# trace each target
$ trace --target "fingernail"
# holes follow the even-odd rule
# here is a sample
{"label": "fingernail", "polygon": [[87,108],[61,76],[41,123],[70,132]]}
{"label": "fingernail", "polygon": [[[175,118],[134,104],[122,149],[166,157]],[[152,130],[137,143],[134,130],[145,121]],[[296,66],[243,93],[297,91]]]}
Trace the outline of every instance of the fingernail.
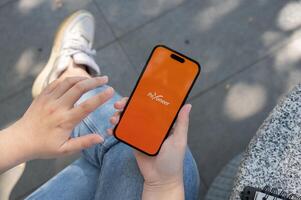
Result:
{"label": "fingernail", "polygon": [[108,87],[106,90],[107,93],[110,93],[114,91],[115,90],[111,87]]}
{"label": "fingernail", "polygon": [[108,80],[108,76],[103,76],[103,77],[107,82]]}
{"label": "fingernail", "polygon": [[100,136],[98,134],[94,134],[99,136],[98,139],[99,140],[95,143],[103,143],[104,142],[104,138]]}
{"label": "fingernail", "polygon": [[191,104],[188,104],[188,113],[190,113],[192,106]]}
{"label": "fingernail", "polygon": [[108,76],[100,76],[102,77],[98,77],[98,79],[106,82],[108,81]]}
{"label": "fingernail", "polygon": [[112,133],[112,129],[107,129],[107,133],[111,135],[112,135],[113,131]]}

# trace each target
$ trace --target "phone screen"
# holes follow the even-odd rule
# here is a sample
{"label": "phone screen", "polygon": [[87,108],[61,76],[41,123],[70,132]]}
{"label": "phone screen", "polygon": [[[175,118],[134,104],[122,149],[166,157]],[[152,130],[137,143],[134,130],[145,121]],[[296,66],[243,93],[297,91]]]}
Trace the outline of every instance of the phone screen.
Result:
{"label": "phone screen", "polygon": [[173,123],[191,88],[199,73],[200,69],[199,64],[183,55],[172,50],[164,46],[157,46],[154,49],[136,85],[134,90],[129,99],[124,111],[121,116],[120,120],[114,130],[114,134],[116,138],[133,147],[149,155],[156,155],[158,152]]}

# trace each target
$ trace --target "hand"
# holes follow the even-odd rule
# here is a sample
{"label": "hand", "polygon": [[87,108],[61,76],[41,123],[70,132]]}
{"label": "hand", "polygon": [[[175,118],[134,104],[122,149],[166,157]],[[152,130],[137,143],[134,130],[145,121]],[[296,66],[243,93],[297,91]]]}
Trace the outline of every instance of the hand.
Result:
{"label": "hand", "polygon": [[76,106],[73,106],[79,98],[86,92],[92,89],[105,84],[109,81],[107,76],[102,77],[91,78],[83,77],[70,77],[60,82],[57,80],[47,86],[37,98],[33,102],[22,118],[15,123],[12,128],[12,129],[19,134],[17,139],[23,141],[26,150],[30,154],[30,159],[41,158],[51,158],[74,153],[98,143],[102,142],[103,138],[97,134],[90,134],[76,138],[70,138],[71,133],[75,126],[91,112],[101,105],[113,96],[114,91],[111,87],[80,104]]}
{"label": "hand", "polygon": [[[144,185],[144,191],[146,190],[154,195],[153,192],[158,193],[158,191],[162,193],[167,192],[170,200],[172,193],[166,191],[171,191],[176,188],[182,190],[180,194],[176,194],[177,198],[181,199],[181,193],[183,198],[184,191],[183,190],[183,162],[186,148],[187,144],[187,136],[189,120],[189,113],[191,109],[191,105],[186,103],[181,109],[178,115],[177,120],[169,136],[164,142],[158,155],[153,157],[154,156],[148,156],[138,151],[134,150],[135,157],[136,157],[139,168],[145,180]],[[123,98],[123,99],[115,103],[114,107],[118,110],[111,118],[110,121],[114,126],[119,122],[120,112],[122,112],[127,102],[128,98]],[[108,133],[112,134],[112,129],[108,129]]]}

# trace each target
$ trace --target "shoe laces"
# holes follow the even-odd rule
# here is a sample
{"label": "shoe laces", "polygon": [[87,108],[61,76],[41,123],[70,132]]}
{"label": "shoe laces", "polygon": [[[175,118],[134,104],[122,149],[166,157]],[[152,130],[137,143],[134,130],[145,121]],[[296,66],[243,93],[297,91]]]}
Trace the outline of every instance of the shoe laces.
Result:
{"label": "shoe laces", "polygon": [[[68,36],[68,40],[64,41],[64,43],[60,52],[60,54],[53,65],[58,66],[58,63],[66,61],[66,59],[70,58],[71,57],[75,54],[79,53],[83,53],[91,57],[96,55],[96,51],[95,50],[90,48],[89,46],[89,42],[81,33],[77,32],[70,34],[70,36]],[[47,81],[45,81],[45,88],[50,82],[50,80],[53,74],[53,72],[57,70],[58,69],[54,67],[52,70],[54,71],[48,74],[50,75],[47,77]]]}
{"label": "shoe laces", "polygon": [[73,33],[69,36],[67,41],[65,41],[61,51],[61,56],[71,56],[77,53],[84,53],[92,57],[96,55],[96,51],[95,50],[90,48],[89,46],[89,42],[81,33],[77,32],[76,32],[74,33]]}

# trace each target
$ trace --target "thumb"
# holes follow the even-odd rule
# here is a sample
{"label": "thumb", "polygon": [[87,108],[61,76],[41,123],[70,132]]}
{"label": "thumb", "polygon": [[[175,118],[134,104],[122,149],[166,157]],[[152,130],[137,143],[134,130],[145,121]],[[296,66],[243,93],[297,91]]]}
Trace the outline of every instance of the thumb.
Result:
{"label": "thumb", "polygon": [[187,139],[187,135],[189,123],[189,114],[192,106],[190,105],[192,104],[185,104],[181,109],[178,115],[174,129],[173,136],[175,141],[180,142],[185,142],[186,145]]}
{"label": "thumb", "polygon": [[61,150],[63,153],[64,154],[72,154],[77,152],[83,149],[88,148],[96,144],[98,144],[104,141],[104,140],[100,135],[96,134],[89,134],[80,137],[72,138],[70,139],[61,146]]}

